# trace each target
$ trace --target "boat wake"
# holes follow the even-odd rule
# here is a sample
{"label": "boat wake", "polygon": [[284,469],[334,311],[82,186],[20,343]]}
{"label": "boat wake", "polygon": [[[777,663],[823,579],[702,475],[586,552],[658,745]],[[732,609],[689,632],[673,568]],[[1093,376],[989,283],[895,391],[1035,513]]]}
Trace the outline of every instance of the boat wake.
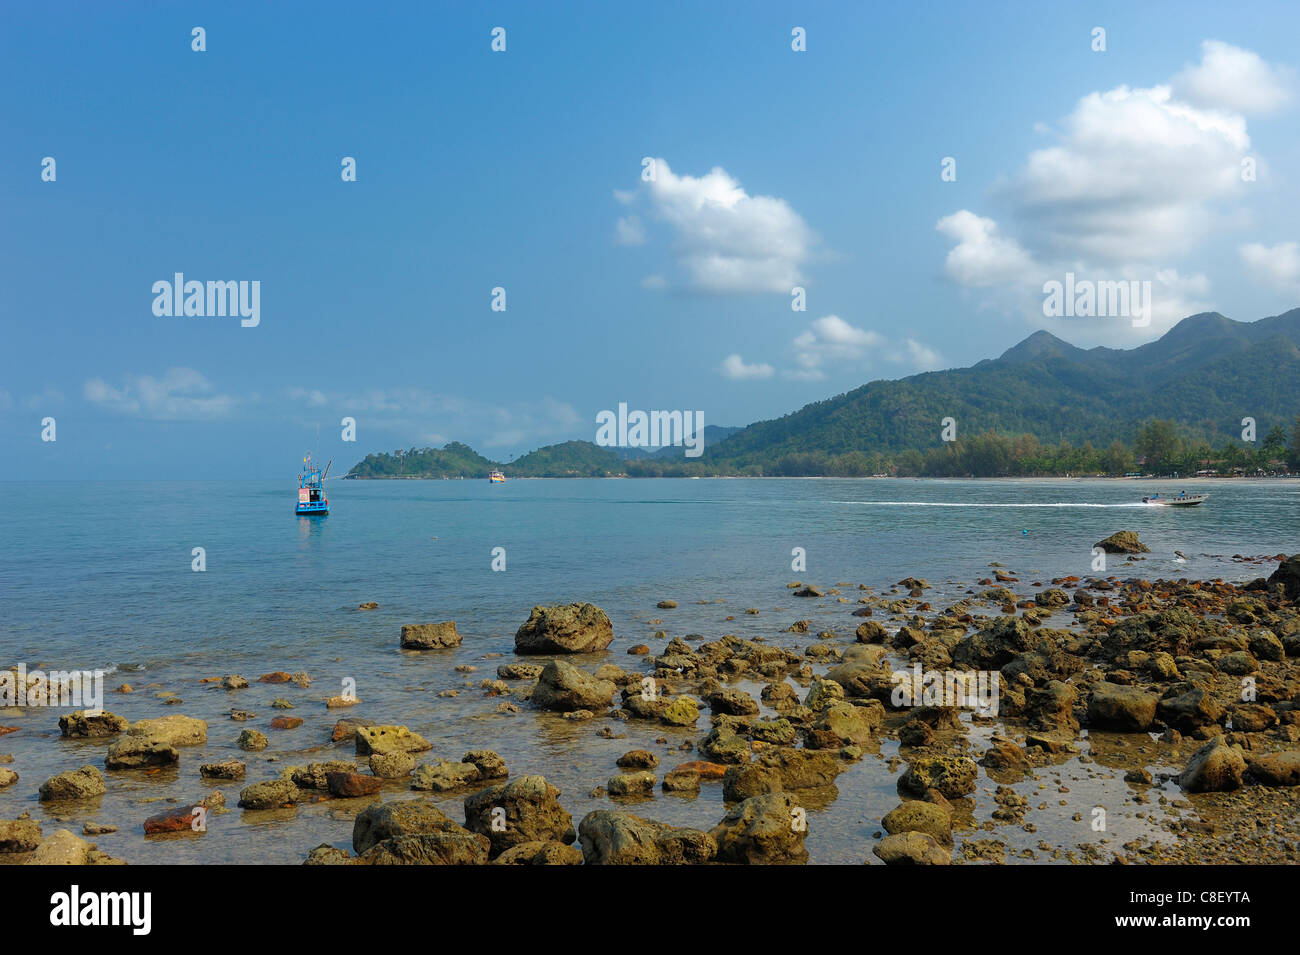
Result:
{"label": "boat wake", "polygon": [[1148,506],[1140,502],[1110,504],[1077,502],[1045,502],[1015,503],[993,502],[940,502],[918,501],[838,501],[833,503],[848,505],[906,507],[988,508],[1009,508],[1013,509],[1036,508],[1142,508]]}

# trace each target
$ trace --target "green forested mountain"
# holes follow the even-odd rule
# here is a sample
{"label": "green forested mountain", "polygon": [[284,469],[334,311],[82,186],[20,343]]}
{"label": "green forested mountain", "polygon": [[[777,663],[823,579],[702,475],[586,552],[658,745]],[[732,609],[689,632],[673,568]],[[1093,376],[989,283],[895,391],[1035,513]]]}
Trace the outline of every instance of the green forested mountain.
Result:
{"label": "green forested mountain", "polygon": [[[775,419],[736,429],[707,429],[704,456],[686,459],[681,448],[666,448],[650,453],[598,447],[589,441],[571,441],[538,449],[503,467],[463,445],[371,455],[352,469],[348,477],[482,477],[499,465],[512,477],[758,475],[950,475],[1121,474],[1135,468],[1154,473],[1191,473],[1198,470],[1251,471],[1285,461],[1300,469],[1300,309],[1252,323],[1238,323],[1214,312],[1188,317],[1159,339],[1130,350],[1076,347],[1039,330],[1000,356],[966,368],[873,382]],[[1242,442],[1242,418],[1254,418],[1256,441]],[[944,418],[954,418],[957,441],[941,441]]]}
{"label": "green forested mountain", "polygon": [[610,450],[586,441],[571,441],[541,448],[524,455],[513,462],[505,469],[508,476],[529,477],[600,477],[618,475],[624,473],[624,462]]}
{"label": "green forested mountain", "polygon": [[704,460],[736,467],[769,463],[787,454],[897,453],[939,447],[943,418],[955,418],[958,437],[971,437],[991,431],[1006,435],[1030,435],[1043,443],[1106,446],[1115,440],[1133,442],[1142,423],[1155,417],[1177,422],[1189,440],[1205,440],[1217,447],[1225,440],[1240,438],[1242,417],[1254,417],[1260,438],[1276,424],[1288,428],[1300,407],[1300,309],[1253,323],[1237,323],[1213,312],[1186,318],[1158,340],[1131,350],[1078,348],[1040,330],[999,357],[965,368],[872,382],[853,391],[805,407],[782,418],[756,423],[705,451]]}
{"label": "green forested mountain", "polygon": [[480,455],[467,445],[452,441],[441,450],[432,448],[400,450],[391,453],[372,453],[350,470],[347,477],[364,478],[396,478],[407,477],[430,478],[485,478],[496,464]]}

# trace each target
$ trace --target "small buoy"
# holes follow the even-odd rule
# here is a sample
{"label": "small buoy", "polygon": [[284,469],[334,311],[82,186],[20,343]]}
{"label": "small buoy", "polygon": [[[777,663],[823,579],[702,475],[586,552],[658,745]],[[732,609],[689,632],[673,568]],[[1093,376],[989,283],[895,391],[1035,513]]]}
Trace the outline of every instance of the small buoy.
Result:
{"label": "small buoy", "polygon": [[1022,535],[1026,535],[1028,534],[1028,530],[1026,529],[1022,529]]}

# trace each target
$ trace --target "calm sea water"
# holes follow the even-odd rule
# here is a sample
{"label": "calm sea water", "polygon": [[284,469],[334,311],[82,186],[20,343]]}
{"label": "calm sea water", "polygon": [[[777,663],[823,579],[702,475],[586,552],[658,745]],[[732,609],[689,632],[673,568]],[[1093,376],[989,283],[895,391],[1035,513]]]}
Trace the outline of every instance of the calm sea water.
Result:
{"label": "calm sea water", "polygon": [[[299,861],[319,841],[348,845],[353,808],[333,802],[281,814],[230,813],[203,837],[146,841],[138,832],[149,799],[198,799],[211,785],[197,779],[197,762],[241,755],[232,742],[246,725],[267,730],[273,747],[264,754],[246,754],[250,781],[273,777],[283,763],[334,757],[319,746],[341,714],[407,724],[435,743],[431,757],[458,759],[466,749],[491,746],[506,756],[513,773],[541,772],[562,788],[573,817],[610,803],[586,793],[616,771],[613,759],[636,744],[663,751],[701,733],[678,733],[656,745],[663,728],[612,724],[627,740],[596,740],[596,728],[537,713],[501,714],[477,686],[513,648],[513,635],[533,604],[590,600],[607,610],[617,641],[601,659],[629,666],[626,647],[643,641],[660,650],[653,633],[757,636],[795,646],[811,641],[783,631],[800,617],[852,639],[851,605],[791,599],[785,585],[792,580],[884,587],[908,575],[928,578],[936,608],[956,599],[997,560],[1029,581],[1092,573],[1092,543],[1119,529],[1135,529],[1154,552],[1132,566],[1111,557],[1110,573],[1244,580],[1270,572],[1269,566],[1234,563],[1230,556],[1295,552],[1300,528],[1300,483],[1293,481],[965,481],[767,480],[518,480],[494,486],[485,481],[337,481],[328,488],[334,512],[322,519],[294,516],[295,482],[0,484],[0,664],[57,669],[117,668],[107,683],[131,682],[138,692],[105,697],[108,708],[130,719],[185,713],[210,720],[209,746],[183,751],[181,767],[152,777],[115,772],[102,802],[68,817],[116,821],[124,831],[101,839],[101,847],[134,861]],[[880,817],[898,800],[881,753],[848,771],[808,839],[815,861],[862,861]],[[0,819],[28,809],[41,816],[34,789],[49,774],[87,762],[102,766],[102,743],[61,741],[55,712],[30,709],[0,717],[22,731],[0,739],[23,781],[0,795]],[[723,812],[716,785],[694,800],[660,796],[633,811],[674,823],[710,827]],[[454,619],[466,640],[456,651],[420,655],[397,650],[401,624]],[[232,694],[197,680],[236,672],[251,678],[271,670],[308,671],[312,689],[258,685]],[[1211,491],[1209,504],[1187,509],[1143,507],[1142,493]],[[287,733],[268,730],[270,700],[289,696],[308,725]],[[338,693],[345,678],[355,679],[362,704],[350,711],[325,711],[320,699]],[[252,724],[230,722],[232,705],[259,713]],[[505,548],[506,571],[492,571],[493,549]],[[791,570],[793,548],[806,552],[806,571]],[[191,570],[195,547],[205,550],[206,572]],[[163,691],[178,693],[183,705],[163,706]],[[675,611],[654,608],[664,597],[679,601]],[[358,612],[361,601],[378,601],[378,611]],[[480,668],[470,676],[454,671],[459,663]]]}

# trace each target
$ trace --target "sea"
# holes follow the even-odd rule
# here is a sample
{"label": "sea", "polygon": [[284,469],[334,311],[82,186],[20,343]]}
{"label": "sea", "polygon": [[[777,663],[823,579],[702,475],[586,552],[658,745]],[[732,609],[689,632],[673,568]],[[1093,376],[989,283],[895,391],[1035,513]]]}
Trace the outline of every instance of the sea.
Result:
{"label": "sea", "polygon": [[[718,783],[700,793],[614,801],[599,791],[626,750],[645,747],[660,756],[660,773],[699,754],[682,748],[708,731],[707,710],[694,733],[600,717],[583,724],[521,706],[510,713],[481,684],[513,657],[513,636],[534,605],[591,601],[609,613],[616,639],[607,652],[575,661],[590,669],[607,662],[640,671],[646,658],[626,655],[629,646],[646,643],[657,653],[671,637],[714,640],[728,633],[803,649],[825,631],[851,643],[860,584],[882,594],[904,577],[924,578],[935,610],[960,599],[998,567],[1016,575],[1025,596],[1063,575],[1249,580],[1272,572],[1272,563],[1241,560],[1300,551],[1300,480],[553,479],[508,481],[332,481],[328,517],[297,517],[295,482],[8,482],[0,484],[0,667],[105,671],[105,708],[132,720],[182,713],[209,721],[208,745],[185,748],[175,769],[106,772],[109,793],[85,806],[44,806],[35,797],[41,780],[86,763],[103,768],[104,741],[62,740],[54,707],[0,710],[0,725],[19,727],[0,740],[21,780],[0,792],[0,820],[28,811],[50,831],[99,820],[120,830],[94,839],[112,855],[139,863],[299,862],[321,842],[350,848],[351,821],[363,800],[329,800],[266,813],[235,809],[239,783],[211,783],[198,776],[198,763],[243,758],[249,783],[275,777],[285,766],[351,756],[351,747],[328,746],[331,726],[343,715],[406,725],[434,744],[421,760],[459,759],[469,749],[495,748],[516,775],[539,772],[558,787],[575,823],[591,809],[618,808],[673,824],[709,829],[725,812]],[[1142,756],[1068,762],[1052,770],[1074,796],[1053,797],[1029,815],[1034,831],[1004,824],[980,836],[1005,842],[1007,861],[1050,861],[1040,842],[1059,848],[1165,835],[1140,809],[1127,805],[1123,769]],[[897,796],[897,742],[883,741],[809,804],[807,846],[813,862],[862,864]],[[207,832],[146,838],[144,817],[203,797],[221,787],[231,811],[210,816]],[[418,653],[398,649],[402,625],[454,620],[465,641],[458,649]],[[1132,563],[1112,554],[1101,568],[1095,543],[1118,530],[1135,530],[1152,551]],[[1209,492],[1209,502],[1194,508],[1148,507],[1141,497]],[[244,728],[261,729],[272,741],[264,753],[242,753],[233,743]],[[307,672],[311,688],[254,682],[270,671]],[[1087,824],[1089,799],[1115,805],[1107,831]],[[995,781],[981,777],[974,818],[988,820]],[[351,709],[326,709],[322,701],[349,687],[362,701]],[[814,600],[791,595],[795,581],[840,591]],[[210,680],[232,673],[253,681],[247,690],[226,691]],[[283,732],[267,728],[274,715],[302,715],[304,726]],[[430,797],[457,820],[460,795]],[[397,782],[379,798],[414,798]],[[257,714],[249,723],[229,719],[232,707]],[[809,634],[787,632],[800,618],[812,621]],[[272,709],[276,698],[288,698],[293,710]],[[974,743],[994,730],[975,726]]]}

